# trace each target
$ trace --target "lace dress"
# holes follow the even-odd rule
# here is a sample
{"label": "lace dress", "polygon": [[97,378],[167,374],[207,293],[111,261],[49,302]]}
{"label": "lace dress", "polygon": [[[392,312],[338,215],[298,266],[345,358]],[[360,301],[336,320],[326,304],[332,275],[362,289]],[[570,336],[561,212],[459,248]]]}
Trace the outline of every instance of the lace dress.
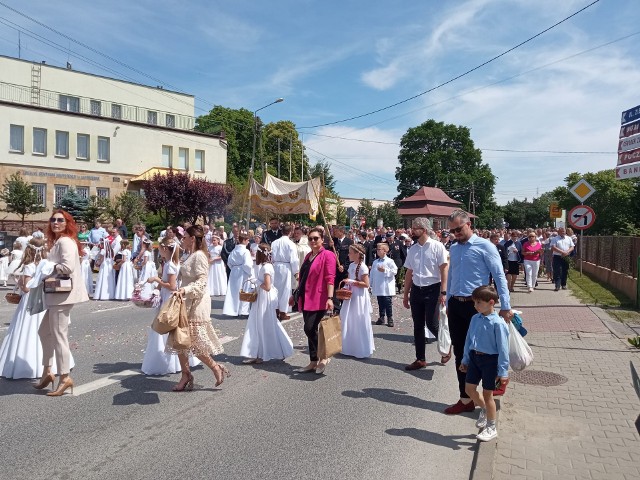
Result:
{"label": "lace dress", "polygon": [[170,343],[170,338],[167,344],[166,351],[170,353],[178,353],[191,354],[196,356],[203,355],[216,355],[224,351],[221,343],[211,324],[211,301],[207,283],[209,270],[208,255],[201,251],[196,251],[188,257],[182,265],[180,270],[181,286],[185,292],[186,305],[191,341],[191,348],[184,350],[175,350]]}
{"label": "lace dress", "polygon": [[[340,317],[342,325],[342,354],[359,358],[371,357],[375,349],[373,333],[371,323],[371,316],[372,308],[368,289],[362,287],[351,285],[352,294],[351,299],[343,301],[342,307],[340,311]],[[357,265],[354,261],[349,267],[348,274],[348,278],[356,280],[356,269]],[[357,280],[361,281],[364,275],[368,275],[369,271],[367,265],[361,264]]]}

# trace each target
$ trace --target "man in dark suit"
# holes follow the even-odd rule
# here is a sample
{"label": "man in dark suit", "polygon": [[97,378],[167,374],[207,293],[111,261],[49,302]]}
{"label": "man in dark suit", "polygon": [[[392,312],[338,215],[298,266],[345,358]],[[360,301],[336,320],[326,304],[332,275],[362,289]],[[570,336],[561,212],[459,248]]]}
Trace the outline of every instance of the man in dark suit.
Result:
{"label": "man in dark suit", "polygon": [[274,241],[278,239],[282,236],[282,230],[279,228],[280,224],[279,220],[276,218],[271,218],[269,221],[269,225],[270,229],[263,232],[261,242],[270,245]]}
{"label": "man in dark suit", "polygon": [[399,273],[396,277],[396,286],[399,292],[402,288],[404,279],[404,272],[402,271],[406,258],[406,251],[403,240],[399,239],[395,239],[394,233],[391,231],[386,234],[386,240],[389,246],[389,251],[387,255],[393,260],[397,267]]}
{"label": "man in dark suit", "polygon": [[[353,245],[353,241],[345,236],[345,228],[342,226],[336,226],[334,229],[333,245],[337,254],[338,263],[336,267],[335,287],[334,291],[337,291],[340,282],[348,277],[348,269],[350,264],[349,255],[349,247]],[[336,298],[334,300],[334,310],[336,313],[340,311],[342,301]]]}
{"label": "man in dark suit", "polygon": [[365,249],[366,256],[365,261],[366,265],[371,269],[372,264],[376,257],[374,235],[372,231],[369,235],[366,231],[360,232],[363,236],[363,241],[362,243]]}
{"label": "man in dark suit", "polygon": [[230,269],[227,264],[228,258],[231,253],[235,248],[239,234],[239,227],[234,224],[232,228],[232,232],[228,239],[224,241],[222,246],[221,257],[225,265],[226,270],[228,279],[230,273]]}

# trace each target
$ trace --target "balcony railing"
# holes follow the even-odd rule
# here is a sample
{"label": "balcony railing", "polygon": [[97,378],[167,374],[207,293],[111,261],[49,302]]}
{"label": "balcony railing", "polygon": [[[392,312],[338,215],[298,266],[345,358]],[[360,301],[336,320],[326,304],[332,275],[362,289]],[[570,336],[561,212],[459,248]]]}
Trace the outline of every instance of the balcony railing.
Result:
{"label": "balcony railing", "polygon": [[137,106],[113,102],[106,100],[84,97],[9,83],[0,82],[0,100],[15,103],[37,106],[54,110],[92,115],[106,119],[122,120],[184,130],[193,130],[195,123],[195,117]]}

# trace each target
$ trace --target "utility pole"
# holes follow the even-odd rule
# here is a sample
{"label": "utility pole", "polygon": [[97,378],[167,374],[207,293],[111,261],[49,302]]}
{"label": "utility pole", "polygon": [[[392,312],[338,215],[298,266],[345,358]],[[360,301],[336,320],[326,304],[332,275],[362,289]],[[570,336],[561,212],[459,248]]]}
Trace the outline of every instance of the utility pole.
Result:
{"label": "utility pole", "polygon": [[301,133],[301,181],[304,181],[304,148],[303,137],[303,133]]}
{"label": "utility pole", "polygon": [[277,155],[278,163],[278,170],[277,168],[278,173],[278,177],[279,179],[281,174],[281,170],[280,151],[280,138],[277,139],[278,151],[278,157]]}
{"label": "utility pole", "polygon": [[290,160],[289,171],[289,182],[292,182],[292,149],[293,137],[291,134],[290,139],[289,159]]}

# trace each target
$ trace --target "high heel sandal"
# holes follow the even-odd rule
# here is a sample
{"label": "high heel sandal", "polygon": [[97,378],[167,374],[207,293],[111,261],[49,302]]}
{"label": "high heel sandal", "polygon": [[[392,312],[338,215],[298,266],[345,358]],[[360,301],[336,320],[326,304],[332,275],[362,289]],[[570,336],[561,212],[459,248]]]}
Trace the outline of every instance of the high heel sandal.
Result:
{"label": "high heel sandal", "polygon": [[55,378],[55,376],[51,373],[50,373],[45,376],[42,377],[41,381],[37,384],[33,385],[34,388],[40,390],[46,388],[51,382],[52,386],[52,390],[54,388]]}
{"label": "high heel sandal", "polygon": [[[228,369],[223,365],[219,363],[216,363],[213,368],[214,370],[214,375],[216,379],[216,382],[215,387],[217,387],[221,385],[224,381],[225,376],[230,378],[230,373]],[[216,370],[218,370],[219,368],[220,374],[219,378],[216,374]]]}
{"label": "high heel sandal", "polygon": [[187,381],[186,381],[182,387],[179,387],[180,384],[176,385],[172,388],[172,391],[176,392],[185,391],[192,391],[194,386],[194,379],[193,375],[189,373],[189,376]]}
{"label": "high heel sandal", "polygon": [[55,397],[63,395],[65,391],[69,388],[71,389],[71,394],[73,394],[73,390],[74,384],[73,380],[69,377],[68,377],[60,382],[57,389],[54,391],[49,392],[45,395]]}

